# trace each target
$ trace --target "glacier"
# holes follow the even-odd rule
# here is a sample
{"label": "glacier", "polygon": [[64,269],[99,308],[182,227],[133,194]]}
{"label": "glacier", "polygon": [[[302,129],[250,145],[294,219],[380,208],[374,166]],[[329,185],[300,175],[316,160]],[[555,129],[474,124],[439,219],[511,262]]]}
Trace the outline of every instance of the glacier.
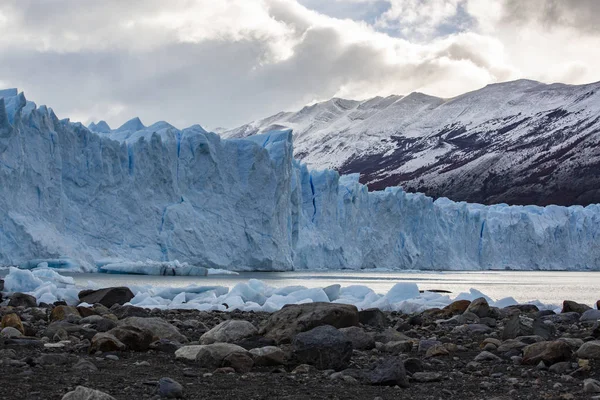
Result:
{"label": "glacier", "polygon": [[[189,266],[231,270],[280,271],[298,269],[384,268],[391,269],[462,270],[502,269],[535,270],[600,270],[600,205],[594,204],[585,207],[482,205],[439,199],[405,192],[398,186],[370,193],[359,181],[359,174],[341,175],[331,170],[316,171],[293,159],[293,136],[291,130],[275,131],[242,139],[223,139],[197,125],[180,130],[163,121],[147,127],[136,117],[114,131],[104,122],[87,126],[58,118],[48,106],[38,106],[15,89],[0,91],[0,265],[17,265],[26,268],[53,266],[95,271],[109,258],[113,265],[134,265],[143,272],[145,259],[161,263],[185,263]],[[158,268],[150,262],[147,269]]]}

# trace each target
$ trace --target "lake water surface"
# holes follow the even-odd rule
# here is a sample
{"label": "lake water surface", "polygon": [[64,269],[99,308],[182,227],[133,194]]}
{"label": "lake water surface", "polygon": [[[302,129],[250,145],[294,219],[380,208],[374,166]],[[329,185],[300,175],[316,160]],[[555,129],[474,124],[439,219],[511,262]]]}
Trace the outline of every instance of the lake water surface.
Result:
{"label": "lake water surface", "polygon": [[343,287],[353,285],[366,285],[381,294],[385,293],[397,282],[414,282],[423,290],[439,289],[451,291],[452,297],[471,288],[477,289],[494,299],[498,299],[511,296],[520,302],[538,300],[548,304],[560,304],[563,300],[568,299],[592,305],[600,298],[600,272],[512,271],[477,271],[415,272],[399,271],[395,272],[331,270],[327,271],[253,272],[241,273],[237,275],[219,275],[204,277],[182,277],[104,274],[67,274],[73,277],[78,285],[86,286],[88,279],[104,287],[115,286],[150,285],[164,287],[180,287],[193,284],[202,285],[217,285],[231,287],[240,282],[245,282],[251,279],[259,279],[274,287],[301,285],[311,288],[339,284]]}

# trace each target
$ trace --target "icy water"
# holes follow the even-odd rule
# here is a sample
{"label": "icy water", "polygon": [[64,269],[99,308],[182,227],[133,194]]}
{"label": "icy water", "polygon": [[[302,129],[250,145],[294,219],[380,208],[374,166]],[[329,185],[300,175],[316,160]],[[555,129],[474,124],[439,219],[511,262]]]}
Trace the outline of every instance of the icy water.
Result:
{"label": "icy water", "polygon": [[259,279],[274,287],[300,285],[308,287],[324,287],[334,284],[339,284],[343,287],[353,285],[366,285],[381,294],[385,293],[397,282],[414,282],[423,290],[439,289],[450,291],[452,297],[471,288],[476,288],[492,298],[497,299],[513,296],[519,303],[538,299],[544,303],[558,304],[567,299],[592,305],[600,298],[600,272],[493,271],[443,272],[395,272],[345,271],[258,272],[241,273],[237,275],[220,275],[204,277],[186,277],[97,274],[71,274],[78,285],[86,286],[88,279],[104,287],[117,286],[148,285],[166,287],[180,287],[192,284],[205,285],[217,285],[231,287],[240,282],[245,282],[251,279]]}

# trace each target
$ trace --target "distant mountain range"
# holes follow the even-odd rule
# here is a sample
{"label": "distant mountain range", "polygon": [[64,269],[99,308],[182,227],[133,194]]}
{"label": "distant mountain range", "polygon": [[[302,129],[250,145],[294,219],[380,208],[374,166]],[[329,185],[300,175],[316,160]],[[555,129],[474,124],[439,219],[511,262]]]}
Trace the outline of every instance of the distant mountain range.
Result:
{"label": "distant mountain range", "polygon": [[495,84],[449,99],[444,99],[417,93],[402,96],[376,97],[362,102],[337,98],[305,107],[298,112],[284,112],[220,133],[225,138],[240,138],[276,129],[291,128],[294,133],[295,157],[315,168],[334,168],[343,174],[360,172],[362,181],[373,190],[399,185],[410,191],[418,191],[434,197],[447,197],[453,200],[483,203],[584,205],[600,202],[600,83],[581,85],[547,84],[529,80]]}

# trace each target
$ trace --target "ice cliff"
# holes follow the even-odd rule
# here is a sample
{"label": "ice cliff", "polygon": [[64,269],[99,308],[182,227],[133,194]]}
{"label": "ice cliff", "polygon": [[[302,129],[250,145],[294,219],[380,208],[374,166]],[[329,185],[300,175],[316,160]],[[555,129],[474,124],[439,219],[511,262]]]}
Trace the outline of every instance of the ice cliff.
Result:
{"label": "ice cliff", "polygon": [[244,139],[224,140],[196,125],[181,131],[162,121],[146,128],[137,118],[112,131],[105,122],[86,128],[80,124],[58,119],[51,109],[31,103],[15,90],[0,91],[0,264],[31,264],[31,260],[63,260],[68,257],[72,263],[91,268],[107,259],[177,261],[209,267],[242,270],[282,270],[316,268],[471,269],[577,269],[600,270],[600,206],[549,207],[466,204],[407,193],[397,187],[371,193],[358,182],[358,175],[340,176],[335,171],[311,171],[293,159],[292,131],[273,132]]}

